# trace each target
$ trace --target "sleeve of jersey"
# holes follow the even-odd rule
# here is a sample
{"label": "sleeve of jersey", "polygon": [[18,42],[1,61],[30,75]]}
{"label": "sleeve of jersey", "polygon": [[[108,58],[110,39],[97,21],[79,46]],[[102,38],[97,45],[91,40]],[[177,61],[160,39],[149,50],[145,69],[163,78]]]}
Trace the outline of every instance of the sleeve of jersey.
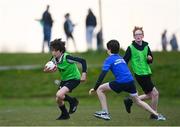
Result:
{"label": "sleeve of jersey", "polygon": [[111,60],[107,58],[104,62],[102,69],[104,71],[108,71],[110,68],[111,64]]}
{"label": "sleeve of jersey", "polygon": [[49,61],[52,61],[55,65],[57,63],[55,58],[52,56]]}
{"label": "sleeve of jersey", "polygon": [[97,90],[98,86],[99,87],[107,73],[107,71],[102,71],[98,78],[98,80],[97,80],[95,85],[94,90]]}
{"label": "sleeve of jersey", "polygon": [[152,60],[147,60],[147,63],[150,64],[153,62],[153,56],[151,51],[148,45],[148,56],[149,54],[152,58]]}
{"label": "sleeve of jersey", "polygon": [[72,63],[77,62],[81,63],[82,67],[82,72],[87,72],[87,65],[86,60],[82,58],[76,57],[69,55],[67,55],[66,58],[69,63]]}
{"label": "sleeve of jersey", "polygon": [[128,64],[129,61],[131,57],[131,52],[130,47],[128,47],[123,58],[126,62]]}

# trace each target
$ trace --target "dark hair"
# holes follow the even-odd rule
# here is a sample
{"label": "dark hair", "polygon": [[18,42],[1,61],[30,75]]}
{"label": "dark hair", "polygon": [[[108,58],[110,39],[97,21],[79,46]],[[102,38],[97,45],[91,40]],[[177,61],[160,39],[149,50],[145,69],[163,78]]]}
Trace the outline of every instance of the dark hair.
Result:
{"label": "dark hair", "polygon": [[59,51],[64,53],[66,50],[65,46],[65,42],[60,39],[62,38],[58,39],[53,40],[55,41],[50,42],[50,49],[53,50],[58,51],[59,49]]}
{"label": "dark hair", "polygon": [[70,15],[71,14],[67,13],[65,14],[65,18],[69,17]]}
{"label": "dark hair", "polygon": [[113,53],[117,54],[119,52],[120,46],[119,42],[116,40],[111,40],[107,43],[107,47],[109,51],[110,49],[112,54]]}

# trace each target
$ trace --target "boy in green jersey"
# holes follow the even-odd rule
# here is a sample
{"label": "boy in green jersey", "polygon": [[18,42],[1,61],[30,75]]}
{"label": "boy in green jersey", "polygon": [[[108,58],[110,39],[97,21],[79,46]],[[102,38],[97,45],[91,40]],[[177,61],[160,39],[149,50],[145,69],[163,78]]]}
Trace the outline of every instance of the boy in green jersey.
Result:
{"label": "boy in green jersey", "polygon": [[[56,100],[60,110],[61,110],[62,113],[61,114],[57,119],[58,120],[68,119],[70,118],[69,114],[71,114],[75,112],[77,108],[78,102],[78,101],[76,98],[66,95],[79,85],[81,81],[85,81],[86,79],[86,77],[87,65],[85,60],[81,58],[70,55],[66,52],[65,46],[65,42],[61,41],[61,39],[57,39],[53,41],[52,41],[50,45],[50,48],[53,56],[51,60],[52,61],[53,61],[56,66],[54,69],[50,70],[50,69],[46,67],[44,68],[44,72],[54,72],[57,70],[58,70],[61,76],[61,81],[59,89],[56,94]],[[75,62],[77,62],[81,63],[82,67],[82,74],[80,74],[79,70]],[[70,106],[70,107],[68,112],[65,106],[64,101],[68,101]]]}
{"label": "boy in green jersey", "polygon": [[[131,66],[136,78],[137,82],[139,83],[145,94],[139,96],[141,100],[144,100],[151,99],[151,106],[156,112],[158,103],[159,93],[155,86],[154,85],[151,80],[151,75],[152,73],[149,64],[151,64],[153,60],[153,57],[150,49],[147,42],[143,41],[144,33],[142,27],[134,27],[133,34],[133,36],[135,40],[133,40],[131,45],[127,48],[124,58],[125,62],[126,60],[127,65],[130,60],[131,62]],[[130,113],[130,109],[132,105],[132,101],[128,98],[127,97],[124,101],[124,104],[125,102],[127,112]],[[151,118],[155,118],[153,114],[149,117]]]}

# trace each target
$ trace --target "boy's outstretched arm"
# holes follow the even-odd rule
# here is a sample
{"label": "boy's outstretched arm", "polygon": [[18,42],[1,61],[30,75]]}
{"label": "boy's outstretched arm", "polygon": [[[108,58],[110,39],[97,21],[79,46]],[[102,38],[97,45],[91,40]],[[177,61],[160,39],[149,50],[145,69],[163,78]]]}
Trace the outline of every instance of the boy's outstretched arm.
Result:
{"label": "boy's outstretched arm", "polygon": [[97,81],[96,82],[95,86],[93,86],[95,87],[89,90],[89,94],[92,94],[92,92],[96,91],[101,84],[108,71],[103,70],[99,76]]}

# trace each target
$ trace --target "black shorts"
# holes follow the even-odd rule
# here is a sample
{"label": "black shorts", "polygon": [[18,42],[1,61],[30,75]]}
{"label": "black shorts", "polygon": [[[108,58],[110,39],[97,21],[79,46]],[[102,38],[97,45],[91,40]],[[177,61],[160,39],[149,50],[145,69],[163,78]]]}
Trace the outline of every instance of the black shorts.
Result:
{"label": "black shorts", "polygon": [[140,76],[135,74],[135,77],[137,81],[141,87],[145,94],[147,94],[151,92],[153,90],[154,86],[154,85],[151,80],[151,76],[149,75]]}
{"label": "black shorts", "polygon": [[80,80],[76,79],[70,79],[72,80],[62,81],[61,80],[60,87],[66,86],[69,90],[69,92],[70,92],[80,84]]}
{"label": "black shorts", "polygon": [[110,88],[117,93],[119,93],[123,91],[127,92],[131,94],[133,94],[137,93],[136,88],[134,84],[134,81],[132,81],[128,83],[124,83],[122,84],[115,81],[113,81],[109,83]]}

